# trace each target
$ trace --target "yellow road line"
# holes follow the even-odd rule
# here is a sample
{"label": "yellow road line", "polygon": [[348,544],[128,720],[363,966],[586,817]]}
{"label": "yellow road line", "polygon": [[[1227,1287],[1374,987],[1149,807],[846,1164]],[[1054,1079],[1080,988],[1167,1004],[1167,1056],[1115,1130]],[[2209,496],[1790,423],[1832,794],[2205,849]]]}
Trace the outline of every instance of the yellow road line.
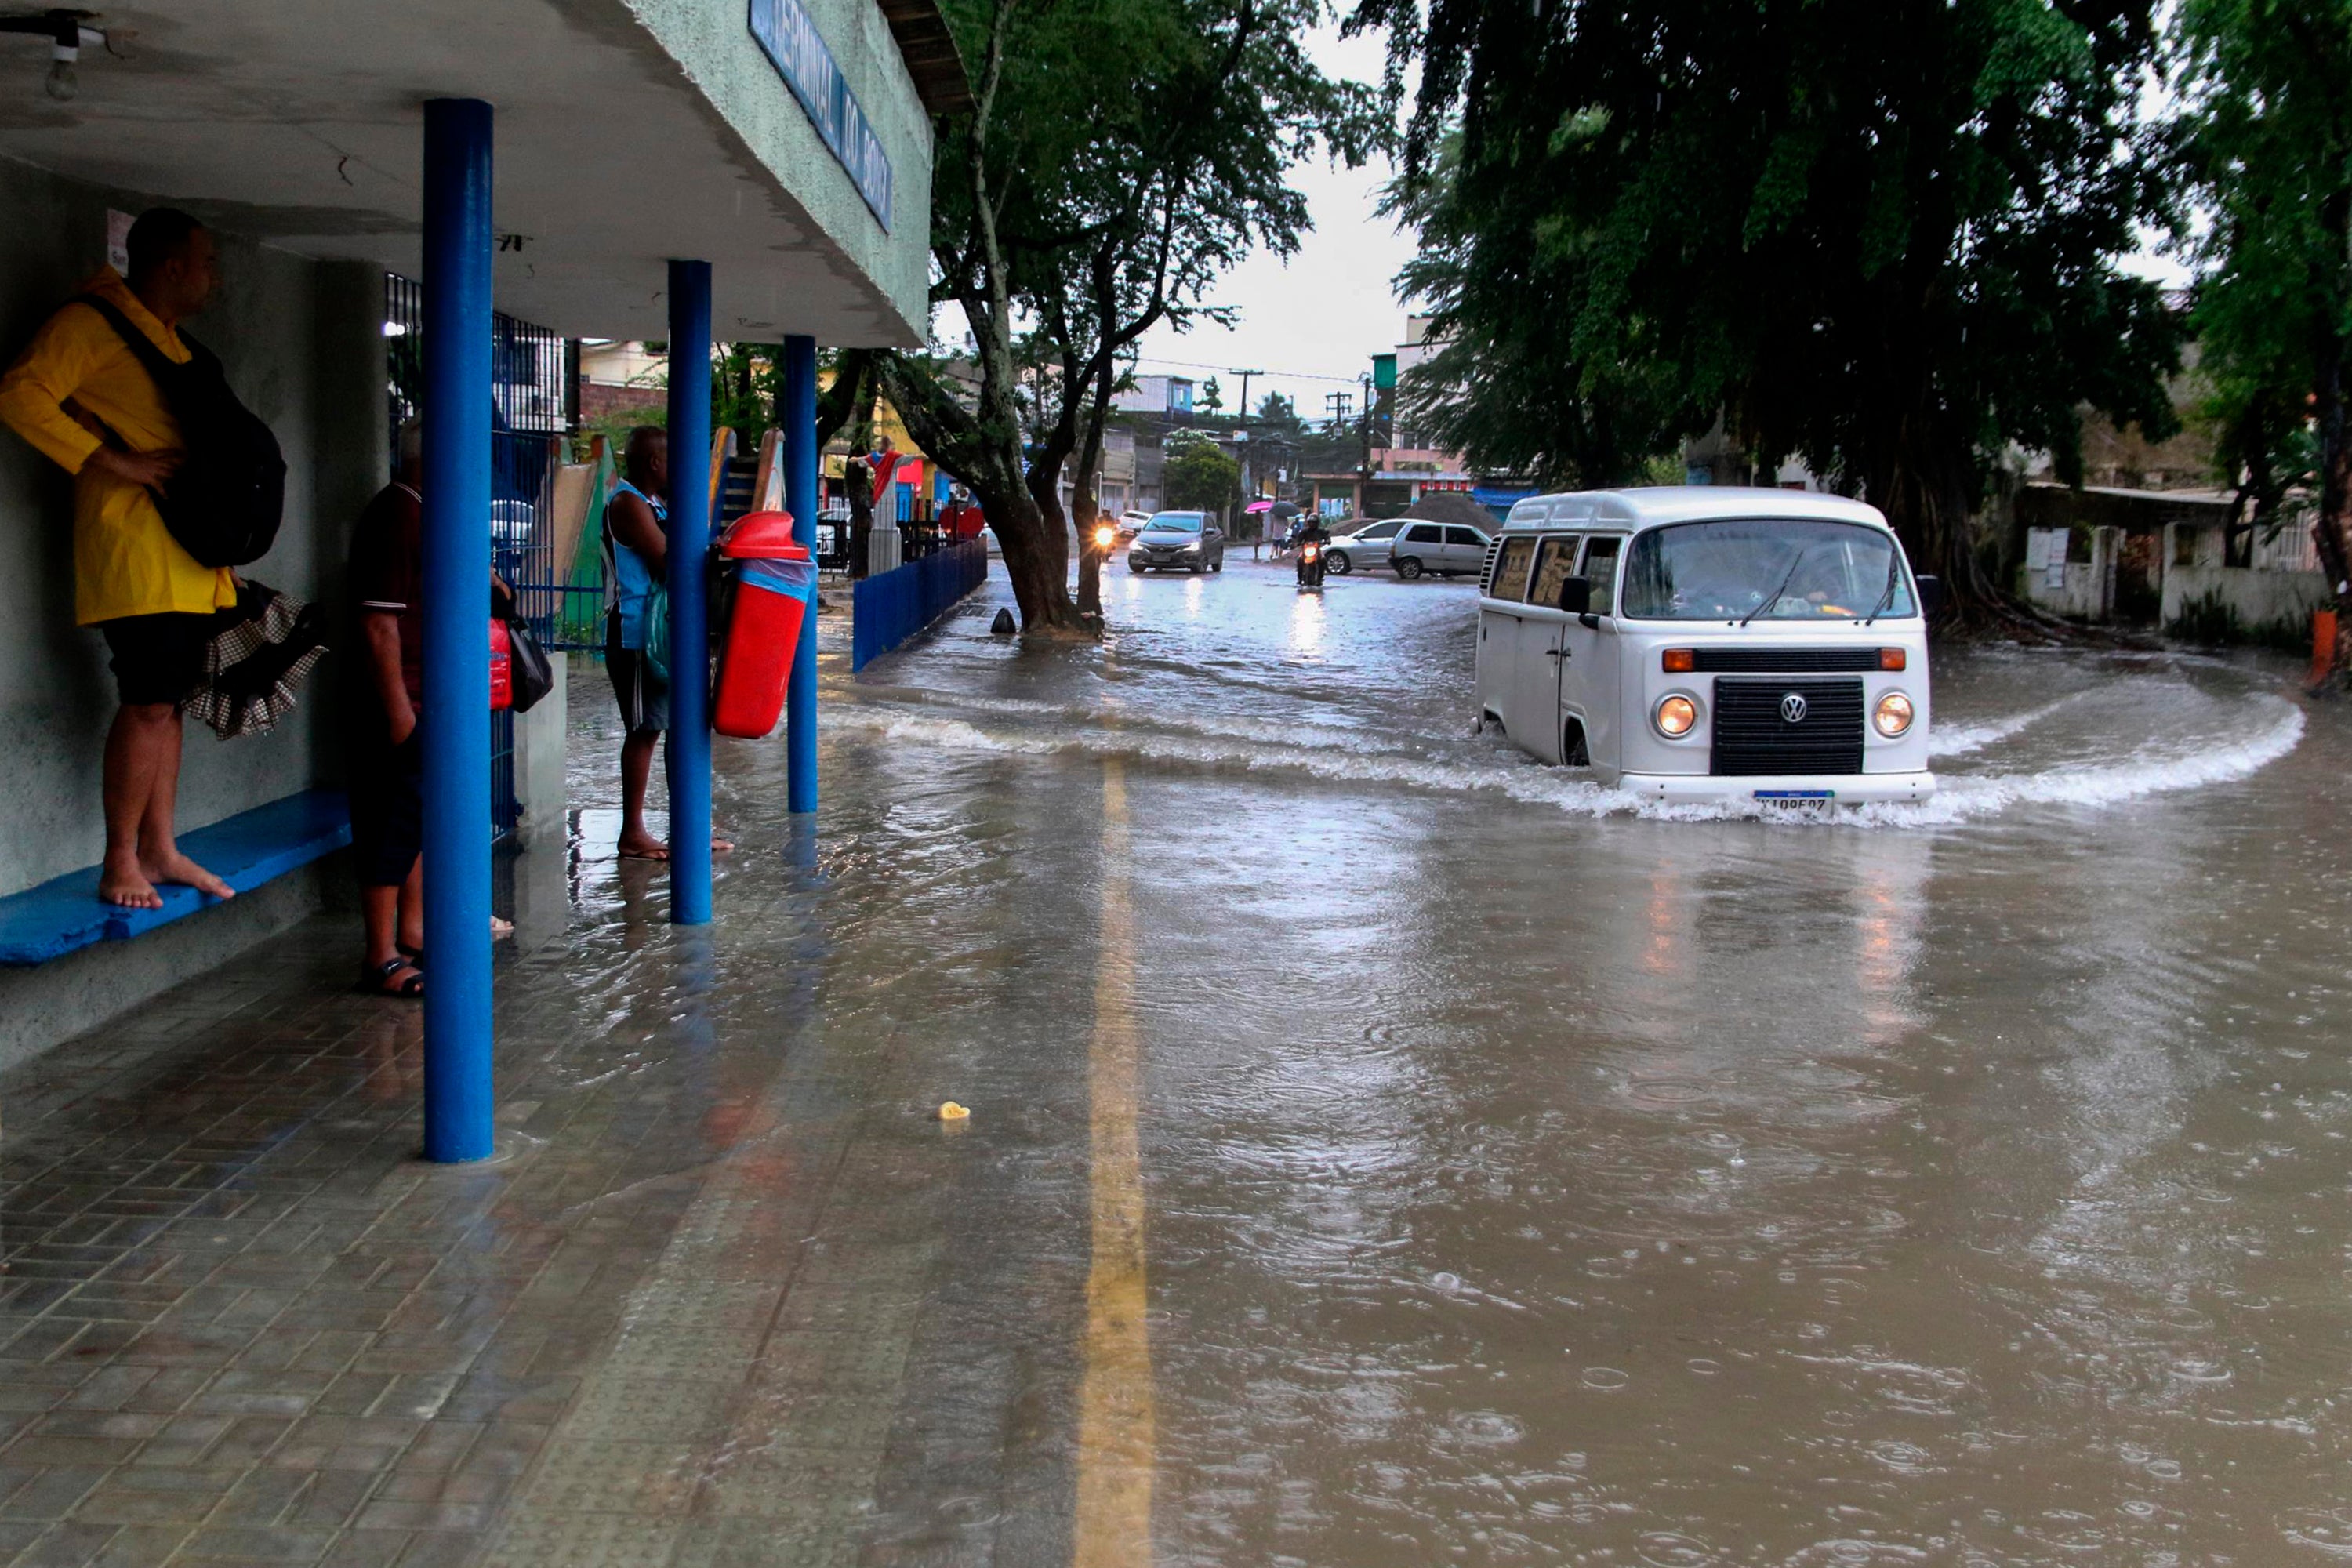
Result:
{"label": "yellow road line", "polygon": [[1078,1441],[1073,1568],[1138,1568],[1150,1563],[1155,1412],[1148,1325],[1144,1240],[1145,1212],[1138,1135],[1139,1032],[1134,991],[1134,928],[1128,868],[1128,819],[1122,763],[1111,758],[1105,763],[1099,955],[1089,1065],[1092,1246]]}

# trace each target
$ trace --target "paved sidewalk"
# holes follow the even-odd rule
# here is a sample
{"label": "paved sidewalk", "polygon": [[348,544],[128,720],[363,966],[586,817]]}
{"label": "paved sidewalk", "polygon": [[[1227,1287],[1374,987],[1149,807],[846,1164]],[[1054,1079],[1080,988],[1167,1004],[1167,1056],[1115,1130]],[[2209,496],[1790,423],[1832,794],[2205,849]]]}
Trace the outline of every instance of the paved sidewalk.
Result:
{"label": "paved sidewalk", "polygon": [[[887,809],[830,804],[814,843],[784,827],[780,755],[738,747],[719,805],[746,848],[721,868],[716,926],[693,933],[666,924],[659,874],[575,840],[565,868],[579,913],[552,941],[499,963],[499,1161],[453,1170],[418,1163],[419,1021],[414,1006],[352,994],[348,922],[328,916],[7,1078],[0,1214],[0,1563],[1051,1563],[1067,1559],[1087,1251],[1085,1040],[1039,1037],[1038,1018],[1089,1006],[1091,978],[1066,963],[1066,932],[1091,921],[1086,874],[1039,837],[1016,866],[998,852],[1038,826],[896,780]],[[948,1096],[982,1102],[971,1127],[950,1131],[927,1114]],[[1062,879],[1074,884],[1067,921],[1034,918]],[[1035,879],[1023,921],[994,895]]]}

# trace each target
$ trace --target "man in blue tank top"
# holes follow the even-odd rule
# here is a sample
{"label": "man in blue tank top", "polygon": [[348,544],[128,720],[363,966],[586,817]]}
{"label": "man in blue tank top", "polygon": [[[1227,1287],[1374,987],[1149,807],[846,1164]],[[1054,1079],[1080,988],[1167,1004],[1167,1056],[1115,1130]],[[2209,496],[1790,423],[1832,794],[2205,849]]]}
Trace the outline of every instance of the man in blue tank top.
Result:
{"label": "man in blue tank top", "polygon": [[[624,476],[606,503],[603,533],[606,613],[606,666],[619,703],[625,733],[621,755],[624,816],[617,847],[623,858],[667,860],[668,846],[646,828],[643,810],[654,754],[668,722],[668,682],[646,658],[646,604],[667,572],[667,493],[669,452],[665,430],[644,425],[631,430],[625,451]],[[714,835],[712,848],[724,851],[733,846]]]}

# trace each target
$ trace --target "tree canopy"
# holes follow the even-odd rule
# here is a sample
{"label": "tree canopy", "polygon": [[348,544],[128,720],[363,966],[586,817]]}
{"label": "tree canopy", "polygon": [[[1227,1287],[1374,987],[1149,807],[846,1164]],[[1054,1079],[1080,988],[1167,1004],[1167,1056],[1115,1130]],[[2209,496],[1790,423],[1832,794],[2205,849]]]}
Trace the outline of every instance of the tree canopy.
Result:
{"label": "tree canopy", "polygon": [[[2186,165],[2210,224],[2187,247],[2203,268],[2195,314],[2203,372],[2214,388],[2223,460],[2236,472],[2259,520],[2273,516],[2289,489],[2317,479],[2320,494],[2315,539],[2346,613],[2352,601],[2342,586],[2352,573],[2352,460],[2345,428],[2346,359],[2352,351],[2352,0],[2182,0],[2176,23],[2184,106],[2178,126]],[[2352,612],[2338,620],[2352,637]]]}
{"label": "tree canopy", "polygon": [[1192,432],[1178,432],[1169,440],[1163,469],[1162,487],[1167,506],[1176,509],[1230,510],[1240,499],[1240,466],[1213,442]]}
{"label": "tree canopy", "polygon": [[2156,288],[2115,265],[2168,209],[2158,162],[2137,156],[2137,92],[2158,47],[2150,0],[1564,0],[1531,9],[1517,0],[1362,1],[1353,25],[1388,28],[1393,64],[1423,66],[1396,209],[1419,226],[1423,247],[1405,280],[1433,302],[1443,350],[1407,387],[1423,424],[1484,463],[1563,482],[1613,483],[1717,419],[1765,462],[1790,456],[1887,511],[1925,566],[1941,565],[1964,600],[1990,594],[1967,528],[1990,459],[2009,442],[2052,451],[2063,475],[2079,471],[2079,404],[2164,433],[2172,418],[2161,379],[2177,363],[2179,329]]}
{"label": "tree canopy", "polygon": [[[1328,79],[1305,54],[1301,37],[1320,14],[1317,0],[949,0],[944,9],[976,77],[972,113],[940,126],[932,222],[935,301],[960,305],[973,335],[971,376],[950,376],[945,354],[885,356],[877,367],[884,386],[926,451],[971,487],[996,530],[1026,624],[1073,622],[1060,481],[1075,459],[1072,489],[1081,525],[1092,519],[1093,479],[1114,390],[1137,341],[1154,325],[1221,317],[1208,295],[1215,279],[1254,247],[1291,252],[1308,220],[1304,198],[1286,182],[1289,168],[1318,147],[1358,161],[1381,131],[1371,93]],[[1090,553],[1082,565],[1082,598],[1097,562]]]}

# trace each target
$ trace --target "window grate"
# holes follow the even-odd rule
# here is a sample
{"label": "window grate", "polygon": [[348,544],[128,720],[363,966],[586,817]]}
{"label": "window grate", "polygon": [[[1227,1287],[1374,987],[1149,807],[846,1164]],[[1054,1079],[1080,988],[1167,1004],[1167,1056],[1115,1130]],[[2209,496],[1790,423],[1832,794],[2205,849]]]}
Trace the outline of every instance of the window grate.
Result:
{"label": "window grate", "polygon": [[[604,594],[599,563],[562,583],[556,579],[551,502],[556,471],[562,461],[574,415],[571,344],[554,331],[496,312],[492,319],[492,559],[494,570],[515,590],[519,613],[550,650],[573,644],[573,623],[593,621]],[[383,331],[387,349],[389,447],[396,471],[400,428],[423,411],[423,285],[398,274],[386,274]],[[492,811],[494,841],[510,837],[520,817],[514,785],[513,715],[492,713]]]}

